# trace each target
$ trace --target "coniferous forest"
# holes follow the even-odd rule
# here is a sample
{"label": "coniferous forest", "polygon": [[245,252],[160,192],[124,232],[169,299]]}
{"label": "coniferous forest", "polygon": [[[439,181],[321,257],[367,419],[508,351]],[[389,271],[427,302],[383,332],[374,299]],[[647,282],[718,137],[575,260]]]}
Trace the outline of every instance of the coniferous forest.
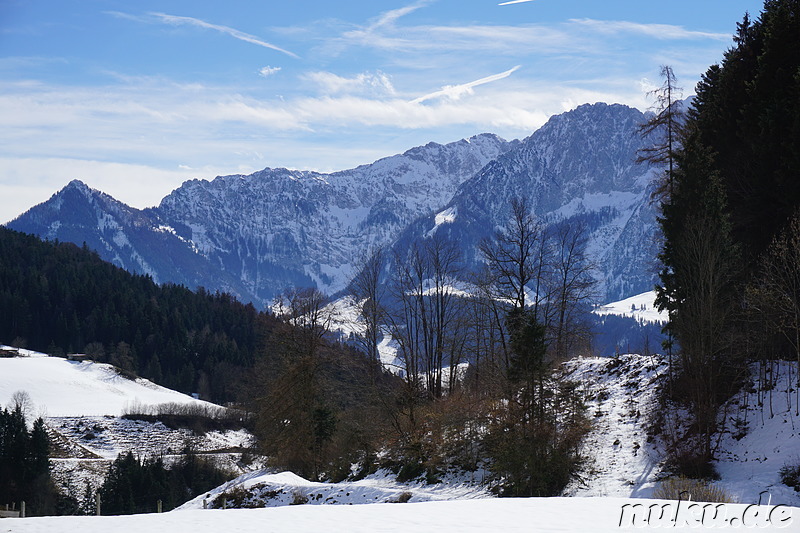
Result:
{"label": "coniferous forest", "polygon": [[794,353],[800,361],[800,260],[800,60],[800,2],[793,0],[767,0],[757,21],[745,16],[722,63],[709,68],[696,88],[696,94],[680,133],[680,141],[667,156],[675,162],[664,178],[661,225],[664,239],[657,303],[670,314],[669,331],[677,342],[675,368],[679,368],[672,394],[689,400],[691,432],[674,445],[673,454],[679,469],[692,476],[714,476],[709,465],[716,451],[712,436],[717,430],[717,408],[740,387],[750,361],[778,359]]}
{"label": "coniferous forest", "polygon": [[276,319],[267,314],[257,312],[252,305],[244,305],[225,294],[210,294],[201,290],[196,293],[180,286],[155,284],[148,276],[133,275],[99,259],[95,253],[68,243],[43,242],[35,237],[0,227],[0,341],[55,355],[84,352],[96,361],[112,363],[124,370],[186,393],[199,392],[202,397],[221,403],[236,399],[235,384],[245,370],[253,365],[259,345],[267,338]]}

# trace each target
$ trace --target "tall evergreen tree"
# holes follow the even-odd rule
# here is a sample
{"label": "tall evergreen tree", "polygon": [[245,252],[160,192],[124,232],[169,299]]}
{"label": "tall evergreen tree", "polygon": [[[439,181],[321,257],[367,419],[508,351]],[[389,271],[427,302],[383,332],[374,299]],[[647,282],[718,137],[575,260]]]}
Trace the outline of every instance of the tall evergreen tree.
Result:
{"label": "tall evergreen tree", "polygon": [[711,436],[716,429],[716,408],[733,389],[742,354],[736,335],[744,297],[744,287],[759,275],[760,259],[800,204],[800,77],[800,0],[766,0],[762,15],[753,23],[747,15],[738,27],[734,43],[721,64],[710,67],[697,87],[673,178],[674,194],[664,206],[661,224],[665,240],[661,256],[664,266],[660,274],[657,304],[670,312],[670,326],[680,346],[682,382],[692,407],[690,425],[697,441],[682,459],[682,465],[689,475],[708,475],[708,464],[713,455]]}

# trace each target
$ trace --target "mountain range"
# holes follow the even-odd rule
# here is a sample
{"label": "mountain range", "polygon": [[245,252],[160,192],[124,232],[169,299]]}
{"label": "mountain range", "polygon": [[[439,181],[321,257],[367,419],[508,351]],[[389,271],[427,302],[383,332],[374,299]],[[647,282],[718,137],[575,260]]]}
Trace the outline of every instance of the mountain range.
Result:
{"label": "mountain range", "polygon": [[220,176],[210,181],[193,178],[162,199],[159,206],[138,211],[76,180],[8,224],[10,228],[50,239],[85,244],[105,259],[132,272],[149,274],[155,280],[228,293],[262,308],[288,286],[315,286],[330,294],[345,288],[363,254],[374,246],[400,245],[441,232],[460,243],[469,262],[478,263],[477,244],[509,217],[511,198],[525,197],[537,218],[545,223],[579,220],[589,229],[589,252],[596,264],[603,300],[617,300],[652,289],[655,278],[653,264],[656,251],[656,212],[651,198],[653,170],[635,162],[637,151],[646,144],[637,130],[648,116],[632,107],[598,103],[553,116],[545,125],[524,140],[506,141],[493,134],[483,134],[444,145],[432,143],[352,169],[331,173],[268,168],[249,175]]}

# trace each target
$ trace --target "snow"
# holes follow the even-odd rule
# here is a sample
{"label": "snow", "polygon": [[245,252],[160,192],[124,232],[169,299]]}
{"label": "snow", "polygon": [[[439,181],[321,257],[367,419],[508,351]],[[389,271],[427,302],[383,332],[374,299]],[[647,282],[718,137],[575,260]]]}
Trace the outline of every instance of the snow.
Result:
{"label": "snow", "polygon": [[245,491],[250,495],[240,507],[278,507],[290,505],[300,496],[307,501],[306,505],[346,505],[395,503],[406,493],[409,502],[486,499],[492,496],[481,482],[480,476],[471,480],[464,477],[454,477],[443,483],[427,484],[421,482],[399,483],[388,471],[380,471],[358,481],[334,483],[315,482],[309,481],[291,472],[272,473],[268,469],[245,474],[205,494],[201,495],[179,507],[182,510],[222,507],[222,501],[230,494],[240,494]]}
{"label": "snow", "polygon": [[598,307],[594,312],[599,315],[616,315],[635,318],[643,322],[658,323],[665,323],[669,320],[667,313],[657,309],[654,302],[656,297],[655,291],[649,291],[644,293]]}
{"label": "snow", "polygon": [[17,533],[49,533],[53,531],[64,533],[127,533],[137,531],[168,531],[172,533],[241,533],[345,531],[356,533],[373,533],[403,531],[471,532],[486,531],[555,533],[564,531],[602,533],[625,531],[649,526],[644,522],[647,506],[656,505],[667,511],[662,523],[653,515],[649,527],[676,527],[683,529],[704,524],[719,530],[737,529],[742,526],[766,525],[770,516],[774,521],[770,529],[784,528],[795,531],[800,518],[800,507],[765,507],[757,508],[734,504],[724,504],[715,522],[711,516],[701,517],[702,507],[686,504],[678,510],[679,524],[667,522],[676,516],[675,502],[659,500],[633,500],[617,498],[531,498],[527,499],[495,499],[393,504],[327,506],[301,505],[262,509],[210,510],[176,510],[168,513],[110,517],[53,517],[1,520],[2,530]]}
{"label": "snow", "polygon": [[[663,357],[629,354],[611,358],[580,358],[564,363],[565,377],[578,382],[585,393],[593,428],[581,449],[588,459],[582,474],[584,481],[570,484],[562,498],[495,499],[485,490],[482,473],[445,477],[443,484],[399,483],[385,470],[361,480],[335,484],[311,482],[292,473],[261,470],[248,473],[190,501],[171,513],[117,517],[56,517],[0,520],[1,532],[123,532],[156,529],[177,533],[346,530],[351,531],[614,531],[631,529],[630,516],[622,515],[637,506],[675,505],[649,499],[660,477],[663,452],[659,439],[648,439],[650,416],[658,407],[655,397],[665,378],[666,363]],[[160,436],[151,423],[115,419],[104,414],[117,414],[133,398],[143,404],[196,400],[141,380],[131,381],[117,375],[110,365],[69,361],[23,350],[17,358],[0,358],[0,401],[7,403],[16,390],[27,390],[38,408],[61,419],[48,418],[49,425],[99,459],[55,459],[55,467],[65,475],[79,467],[86,475],[74,474],[73,482],[91,478],[93,486],[103,476],[108,460],[127,447],[176,449],[171,437]],[[781,484],[778,473],[782,466],[800,464],[800,420],[796,362],[774,362],[764,367],[752,366],[753,381],[725,405],[726,430],[715,438],[721,443],[716,466],[722,478],[715,483],[740,503],[723,505],[727,522],[713,522],[714,529],[736,528],[732,518],[784,517],[792,520],[770,526],[796,532],[800,517],[800,494]],[[203,499],[212,507],[221,505],[222,496],[245,488],[261,509],[203,509]],[[248,443],[249,435],[241,432],[234,434],[211,434],[204,449],[213,451]],[[651,301],[644,297],[617,305],[622,309]],[[764,502],[784,507],[751,507],[765,490]],[[89,429],[96,435],[89,440],[80,440]],[[637,515],[635,526],[644,527],[642,515]],[[288,505],[297,499],[308,501],[302,505]],[[404,499],[407,492],[408,504],[388,503]],[[674,527],[673,522],[649,525]]]}
{"label": "snow", "polygon": [[761,491],[768,491],[775,502],[785,502],[800,506],[800,494],[780,482],[779,471],[784,465],[800,465],[800,415],[798,411],[797,362],[779,361],[767,366],[768,374],[761,376],[757,365],[752,365],[751,372],[754,377],[753,390],[746,386],[739,394],[727,402],[723,410],[726,414],[726,430],[720,437],[720,451],[716,466],[726,490],[739,501],[755,501]]}
{"label": "snow", "polygon": [[194,403],[207,406],[213,405],[155,384],[145,379],[139,378],[132,380],[122,376],[111,365],[89,361],[74,361],[32,352],[23,352],[27,357],[0,358],[0,405],[7,406],[16,391],[26,391],[34,405],[34,414],[49,417],[92,416],[120,416],[126,409],[136,406],[148,406],[166,403]]}
{"label": "snow", "polygon": [[94,490],[102,483],[111,462],[121,453],[132,451],[139,457],[161,456],[170,461],[188,447],[215,461],[219,466],[235,472],[243,472],[250,468],[258,468],[260,464],[247,466],[240,463],[241,454],[231,451],[253,446],[253,436],[245,430],[211,431],[200,436],[187,429],[170,429],[160,422],[123,419],[118,416],[128,409],[138,411],[144,407],[161,404],[194,404],[220,409],[220,407],[154,384],[146,379],[130,380],[118,374],[113,366],[89,361],[77,362],[20,349],[20,357],[0,358],[0,408],[9,405],[15,392],[25,390],[33,404],[26,414],[30,418],[44,416],[48,433],[54,445],[54,455],[51,459],[53,479],[59,487],[79,487],[82,491],[88,484]]}
{"label": "snow", "polygon": [[664,452],[649,441],[646,429],[652,410],[656,406],[659,383],[667,367],[666,362],[655,357],[628,354],[612,358],[589,358],[572,360],[565,364],[565,378],[579,383],[587,399],[588,416],[592,419],[593,427],[583,442],[581,452],[588,458],[584,470],[588,478],[585,483],[574,483],[567,489],[566,495],[583,496],[650,497],[661,469],[659,464]]}
{"label": "snow", "polygon": [[457,213],[457,207],[453,206],[455,207],[450,207],[435,215],[435,225],[439,226],[443,224],[453,223],[456,219]]}
{"label": "snow", "polygon": [[[575,359],[564,364],[564,371],[567,378],[579,383],[587,399],[588,414],[594,425],[580,451],[588,458],[584,470],[585,483],[573,482],[564,493],[574,496],[651,498],[659,479],[666,476],[661,464],[665,454],[662,441],[649,435],[648,426],[653,423],[653,415],[658,408],[657,393],[666,380],[667,361],[664,357],[628,354],[610,358]],[[722,431],[712,439],[720,443],[715,466],[721,478],[713,484],[726,492],[737,503],[756,503],[764,490],[775,503],[800,506],[800,494],[781,483],[779,472],[783,466],[800,464],[800,415],[796,385],[797,363],[782,361],[768,365],[769,373],[759,378],[759,366],[752,365],[753,384],[744,384],[743,389],[723,406],[721,420],[726,419]]]}

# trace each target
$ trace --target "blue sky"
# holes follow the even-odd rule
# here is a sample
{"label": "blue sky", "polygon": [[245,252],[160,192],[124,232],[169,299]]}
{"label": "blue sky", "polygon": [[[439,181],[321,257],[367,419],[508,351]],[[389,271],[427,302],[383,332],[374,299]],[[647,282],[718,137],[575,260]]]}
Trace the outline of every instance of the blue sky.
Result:
{"label": "blue sky", "polygon": [[646,92],[659,83],[660,65],[671,65],[687,96],[709,65],[720,61],[745,11],[757,18],[763,4],[760,0],[672,0],[668,3],[640,0],[531,0],[501,5],[501,0],[357,1],[244,1],[0,0],[0,222],[8,221],[77,178],[135,207],[151,206],[187,179],[256,171],[268,166],[329,171],[355,167],[430,141],[445,143],[489,131],[508,139],[526,137],[550,117],[584,103],[617,102],[645,109],[651,104]]}

